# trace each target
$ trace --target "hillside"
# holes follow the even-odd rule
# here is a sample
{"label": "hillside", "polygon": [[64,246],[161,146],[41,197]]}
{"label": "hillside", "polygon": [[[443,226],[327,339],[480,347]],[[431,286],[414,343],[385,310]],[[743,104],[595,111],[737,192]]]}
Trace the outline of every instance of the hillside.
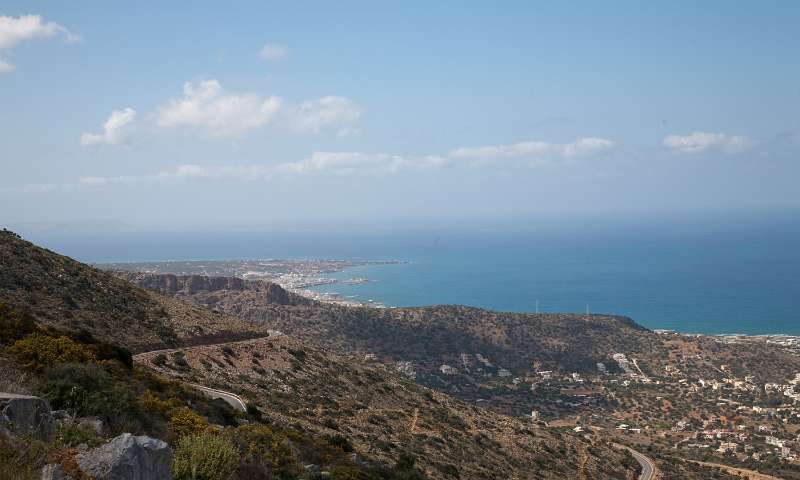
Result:
{"label": "hillside", "polygon": [[633,464],[627,456],[609,449],[601,437],[587,438],[541,427],[533,422],[514,419],[458,401],[446,395],[424,388],[380,364],[357,362],[310,347],[288,336],[276,335],[266,339],[257,339],[221,345],[194,347],[137,356],[135,360],[166,376],[239,393],[264,412],[273,424],[296,425],[317,435],[343,435],[350,439],[357,451],[387,462],[404,452],[412,453],[430,478],[627,478],[632,478]]}
{"label": "hillside", "polygon": [[[419,385],[382,364],[353,360],[242,320],[142,288],[25,241],[8,231],[1,234],[2,281],[0,288],[0,363],[4,371],[0,389],[41,396],[80,419],[60,424],[55,443],[35,444],[37,451],[52,452],[47,456],[27,457],[28,446],[0,438],[0,474],[14,472],[14,464],[26,469],[22,478],[34,478],[47,458],[66,458],[123,432],[162,438],[175,446],[187,435],[220,435],[241,450],[237,478],[250,478],[283,466],[290,478],[317,478],[302,466],[308,462],[337,473],[330,478],[392,479],[509,478],[553,479],[558,478],[635,478],[636,464],[629,456],[611,449],[602,437],[574,435],[472,406]],[[223,403],[206,400],[185,381],[223,389],[244,396],[249,404],[246,414],[233,412]],[[273,287],[248,293],[292,309],[325,307],[298,299],[298,306]],[[141,351],[159,348],[157,352],[137,354],[135,366],[120,347]],[[103,431],[89,432],[79,422],[101,420]],[[255,447],[263,460],[251,459]]]}
{"label": "hillside", "polygon": [[[348,307],[303,300],[289,293],[279,294],[280,287],[266,282],[244,282],[242,289],[200,290],[190,294],[185,289],[177,293],[181,298],[264,325],[315,345],[358,358],[373,358],[392,365],[416,381],[471,402],[481,401],[507,414],[522,415],[543,407],[542,398],[510,382],[516,378],[521,385],[529,385],[542,378],[539,373],[597,375],[599,363],[610,373],[621,373],[621,367],[613,357],[618,352],[635,360],[644,374],[655,377],[663,376],[668,369],[675,369],[694,376],[712,378],[718,375],[720,366],[725,365],[729,373],[743,377],[751,374],[758,382],[782,381],[800,371],[800,357],[763,345],[725,345],[708,336],[659,335],[624,317],[608,315],[534,314],[498,312],[477,308],[451,305],[408,308],[390,308]],[[137,274],[142,285],[164,283],[155,275]]]}
{"label": "hillside", "polygon": [[265,329],[232,316],[212,312],[136,286],[110,274],[34,245],[3,229],[0,233],[0,301],[31,314],[42,324],[69,330],[86,330],[97,338],[123,346],[133,351],[138,351],[173,345],[201,343],[214,339],[245,338],[264,334]]}
{"label": "hillside", "polygon": [[[555,369],[567,371],[590,371],[616,351],[647,351],[661,344],[656,335],[625,317],[601,315],[582,316],[570,314],[523,314],[498,312],[463,306],[442,306],[382,309],[365,307],[349,307],[312,301],[286,291],[272,283],[221,277],[208,278],[205,283],[215,282],[220,288],[191,289],[184,286],[188,283],[201,283],[197,278],[177,277],[179,288],[162,287],[175,282],[175,275],[114,272],[144,287],[169,294],[250,320],[310,341],[316,341],[340,351],[375,353],[388,360],[429,363],[437,369],[441,363],[461,364],[460,355],[480,353],[501,367],[514,371],[530,369],[534,362],[542,369]],[[225,288],[235,283],[236,288]]]}

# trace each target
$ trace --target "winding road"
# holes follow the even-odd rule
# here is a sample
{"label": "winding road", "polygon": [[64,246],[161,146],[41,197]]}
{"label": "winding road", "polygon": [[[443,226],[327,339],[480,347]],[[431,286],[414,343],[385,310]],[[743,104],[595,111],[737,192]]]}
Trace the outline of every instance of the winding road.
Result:
{"label": "winding road", "polygon": [[648,457],[632,449],[628,448],[628,450],[639,463],[642,467],[642,471],[639,477],[639,480],[654,480],[656,473],[656,468],[654,462]]}
{"label": "winding road", "polygon": [[658,478],[657,473],[658,472],[655,463],[652,459],[630,447],[621,444],[613,443],[612,445],[618,448],[627,450],[642,467],[642,471],[637,479],[642,480],[655,480]]}
{"label": "winding road", "polygon": [[225,401],[234,408],[243,412],[247,412],[247,406],[244,400],[239,396],[234,393],[211,388],[196,384],[188,383],[186,384],[204,392],[208,396],[213,399],[219,398]]}
{"label": "winding road", "polygon": [[[188,385],[201,391],[211,398],[220,398],[236,409],[243,412],[247,412],[247,405],[242,397],[232,392],[216,389],[193,383],[185,382]],[[655,463],[652,459],[628,446],[615,443],[611,444],[617,448],[627,450],[643,468],[637,480],[658,480],[658,472]],[[148,363],[157,354],[167,354],[182,350],[181,348],[166,349],[144,352],[134,355],[134,361],[140,363]],[[201,346],[185,347],[183,349],[235,343],[253,342],[263,340],[263,338],[255,338],[234,342],[223,342]]]}
{"label": "winding road", "polygon": [[[220,398],[236,409],[243,412],[247,412],[247,406],[243,398],[235,393],[187,382],[183,382],[201,391],[213,399]],[[142,352],[133,356],[134,362],[141,363],[146,363],[152,360],[157,354],[169,354],[181,350],[192,348],[198,348],[236,343],[248,343],[262,340],[269,337],[258,337],[249,339],[232,342],[219,342],[187,347],[156,350],[146,352]]]}

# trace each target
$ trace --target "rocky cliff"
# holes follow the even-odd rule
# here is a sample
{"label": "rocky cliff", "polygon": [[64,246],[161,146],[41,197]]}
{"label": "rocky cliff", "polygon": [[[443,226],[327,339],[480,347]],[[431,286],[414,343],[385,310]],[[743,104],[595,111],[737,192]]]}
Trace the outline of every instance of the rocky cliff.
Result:
{"label": "rocky cliff", "polygon": [[156,274],[138,272],[112,271],[114,275],[129,281],[141,287],[167,295],[182,297],[190,297],[198,303],[205,304],[214,304],[220,296],[212,295],[217,292],[224,292],[226,296],[236,295],[242,292],[248,292],[257,296],[260,303],[276,305],[310,305],[316,303],[311,300],[296,294],[287,291],[275,283],[263,281],[250,281],[235,277],[194,275]]}

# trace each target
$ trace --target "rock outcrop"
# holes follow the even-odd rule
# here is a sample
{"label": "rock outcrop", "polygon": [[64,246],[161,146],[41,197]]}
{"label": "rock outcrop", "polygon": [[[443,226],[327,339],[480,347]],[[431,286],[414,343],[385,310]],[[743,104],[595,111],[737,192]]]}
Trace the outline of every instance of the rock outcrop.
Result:
{"label": "rock outcrop", "polygon": [[122,276],[144,288],[169,295],[180,294],[191,295],[201,292],[212,292],[220,290],[245,290],[245,282],[242,278],[218,276],[213,277],[198,275],[186,275],[180,276],[172,274],[150,274],[125,272]]}
{"label": "rock outcrop", "polygon": [[171,469],[172,452],[168,445],[160,440],[145,436],[134,436],[129,433],[124,433],[101,446],[76,456],[76,461],[82,470],[96,480],[163,480],[171,478]]}
{"label": "rock outcrop", "polygon": [[49,404],[43,399],[39,397],[6,393],[0,393],[0,430],[4,430],[15,436],[20,437],[31,435],[42,440],[51,441],[54,434],[54,422]]}
{"label": "rock outcrop", "polygon": [[214,292],[224,295],[231,295],[244,294],[243,300],[254,298],[261,303],[275,305],[313,305],[313,301],[294,293],[289,292],[276,283],[260,280],[246,280],[236,277],[192,275],[178,275],[167,273],[151,273],[120,271],[113,271],[112,273],[143,288],[164,294],[184,298],[189,298],[197,303],[213,306],[221,297]]}
{"label": "rock outcrop", "polygon": [[59,464],[48,464],[43,467],[41,479],[44,480],[72,480],[70,476],[65,473],[63,467]]}

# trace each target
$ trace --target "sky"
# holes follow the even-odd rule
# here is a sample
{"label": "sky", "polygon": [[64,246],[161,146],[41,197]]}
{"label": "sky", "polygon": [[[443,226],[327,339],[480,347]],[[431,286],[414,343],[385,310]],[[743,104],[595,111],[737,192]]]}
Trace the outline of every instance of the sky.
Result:
{"label": "sky", "polygon": [[800,3],[788,1],[556,2],[149,2],[53,2],[4,0],[0,12],[0,225],[82,225],[139,229],[345,226],[357,224],[390,226],[592,216],[693,215],[715,212],[796,210],[800,205],[800,61]]}

